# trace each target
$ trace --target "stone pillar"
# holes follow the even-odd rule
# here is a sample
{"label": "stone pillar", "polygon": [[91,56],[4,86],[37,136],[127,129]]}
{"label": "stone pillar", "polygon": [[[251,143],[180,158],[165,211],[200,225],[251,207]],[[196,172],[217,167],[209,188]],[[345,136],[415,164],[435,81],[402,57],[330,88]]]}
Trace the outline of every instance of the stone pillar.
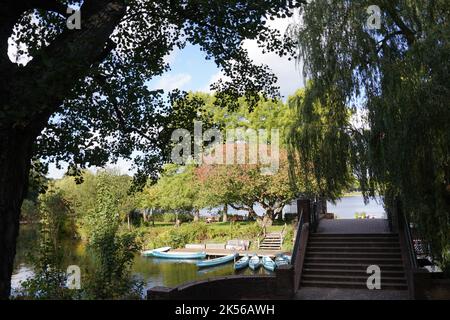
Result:
{"label": "stone pillar", "polygon": [[309,223],[310,221],[310,209],[311,211],[310,200],[308,199],[298,199],[297,202],[297,212],[299,222],[303,210],[303,222],[305,223]]}

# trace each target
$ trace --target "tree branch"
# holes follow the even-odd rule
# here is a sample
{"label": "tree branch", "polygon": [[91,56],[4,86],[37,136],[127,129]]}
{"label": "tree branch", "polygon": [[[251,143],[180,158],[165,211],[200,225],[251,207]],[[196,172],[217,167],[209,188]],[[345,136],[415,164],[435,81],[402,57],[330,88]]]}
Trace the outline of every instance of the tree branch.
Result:
{"label": "tree branch", "polygon": [[13,123],[19,121],[36,127],[39,132],[46,123],[32,123],[35,118],[44,119],[52,114],[62,103],[76,82],[86,76],[93,64],[98,63],[99,59],[105,56],[105,44],[125,13],[125,4],[123,0],[85,0],[82,7],[83,17],[81,30],[65,30],[47,47],[43,48],[39,54],[25,67],[21,71],[11,82],[10,89],[12,93],[20,93],[15,100],[14,107],[15,114],[23,115],[24,119],[12,119]]}
{"label": "tree branch", "polygon": [[394,22],[399,28],[402,34],[406,37],[408,44],[408,45],[412,45],[415,41],[415,32],[409,28],[399,16],[396,11],[391,1],[389,0],[383,4],[384,9],[385,9]]}

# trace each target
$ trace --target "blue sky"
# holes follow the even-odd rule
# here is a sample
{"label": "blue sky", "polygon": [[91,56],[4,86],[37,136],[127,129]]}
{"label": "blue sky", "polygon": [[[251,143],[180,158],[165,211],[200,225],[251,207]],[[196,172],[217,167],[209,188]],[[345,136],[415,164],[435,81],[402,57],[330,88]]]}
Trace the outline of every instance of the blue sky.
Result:
{"label": "blue sky", "polygon": [[199,46],[195,45],[188,45],[182,50],[175,50],[165,59],[171,65],[171,70],[163,75],[151,80],[149,86],[153,89],[164,89],[166,92],[177,88],[181,90],[204,91],[208,88],[211,78],[220,71],[212,60],[206,60],[205,54],[201,51]]}
{"label": "blue sky", "polygon": [[[148,81],[150,89],[162,89],[166,92],[176,88],[187,91],[203,91],[208,92],[210,84],[224,76],[214,62],[205,58],[205,54],[200,50],[199,46],[187,45],[183,50],[175,50],[165,59],[172,69],[161,76]],[[303,87],[303,78],[301,75],[301,69],[294,61],[290,61],[285,57],[282,58],[273,53],[263,54],[256,41],[250,40],[245,40],[243,46],[248,52],[251,59],[257,64],[266,64],[278,78],[278,85],[280,88],[280,93],[284,99],[289,95],[293,93],[299,88]],[[269,20],[268,23],[271,27],[284,33],[291,22],[293,18],[281,19]],[[66,169],[66,165],[60,170],[53,165],[50,165],[48,177],[57,178],[62,177]],[[130,162],[120,159],[117,164],[112,164],[111,167],[119,168],[124,173],[129,173]]]}

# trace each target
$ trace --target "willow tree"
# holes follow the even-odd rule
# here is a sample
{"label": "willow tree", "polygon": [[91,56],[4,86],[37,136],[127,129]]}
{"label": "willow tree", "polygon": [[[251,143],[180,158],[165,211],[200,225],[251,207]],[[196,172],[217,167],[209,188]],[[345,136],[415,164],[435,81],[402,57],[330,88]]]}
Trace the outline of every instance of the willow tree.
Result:
{"label": "willow tree", "polygon": [[[230,1],[208,0],[159,1],[137,0],[75,0],[21,1],[5,0],[0,13],[0,72],[2,85],[0,91],[0,297],[6,299],[10,292],[10,281],[19,226],[20,207],[27,187],[30,164],[33,157],[55,162],[66,161],[74,168],[73,172],[86,165],[102,165],[120,156],[129,157],[134,150],[141,151],[135,161],[141,165],[140,172],[153,173],[162,162],[160,149],[165,149],[167,140],[158,135],[159,129],[165,125],[167,112],[160,92],[148,90],[147,81],[169,69],[164,57],[176,48],[183,48],[187,42],[200,46],[208,58],[215,61],[231,79],[214,86],[218,93],[229,92],[223,96],[229,97],[233,94],[246,95],[250,99],[258,91],[275,94],[275,78],[265,66],[254,65],[241,45],[244,39],[257,39],[263,48],[285,55],[289,48],[283,45],[279,33],[273,31],[265,24],[268,16],[288,16],[295,1],[272,0],[261,2],[237,0]],[[66,5],[79,6],[81,13],[80,28],[73,22]]]}
{"label": "willow tree", "polygon": [[[356,173],[366,196],[378,191],[385,196],[385,204],[390,207],[394,197],[401,199],[405,211],[432,244],[435,257],[445,268],[450,260],[450,109],[449,105],[450,87],[450,8],[447,1],[382,0],[374,1],[349,0],[343,1],[332,0],[328,1],[313,1],[301,9],[302,24],[291,26],[292,34],[298,43],[299,55],[298,60],[303,62],[305,74],[311,81],[304,99],[298,101],[299,118],[297,125],[304,129],[292,136],[292,146],[298,148],[312,146],[303,156],[316,160],[315,167],[321,168],[316,174],[326,190],[332,191],[344,184],[349,174]],[[315,121],[320,113],[328,120],[322,125],[322,139],[310,139],[317,136],[318,127],[308,126],[308,119]],[[362,126],[356,126],[345,119],[348,114],[357,111],[363,114],[364,122]]]}

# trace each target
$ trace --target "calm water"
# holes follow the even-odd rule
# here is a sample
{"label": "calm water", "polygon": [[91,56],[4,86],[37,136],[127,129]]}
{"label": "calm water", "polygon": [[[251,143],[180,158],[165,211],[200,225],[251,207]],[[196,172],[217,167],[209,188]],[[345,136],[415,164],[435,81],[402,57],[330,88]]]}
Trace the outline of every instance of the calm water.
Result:
{"label": "calm water", "polygon": [[[191,281],[213,277],[237,274],[254,274],[249,268],[235,273],[232,262],[221,266],[213,267],[199,270],[196,266],[195,262],[199,260],[171,260],[146,257],[136,255],[132,269],[132,273],[144,281],[146,288],[163,285],[171,287]],[[34,275],[33,272],[32,262],[30,257],[32,250],[37,249],[37,226],[23,225],[22,224],[19,237],[12,284],[13,291],[20,287],[20,282]],[[65,256],[64,257],[64,266],[75,265],[80,266],[81,271],[90,264],[89,258],[86,253],[84,245],[78,241],[71,241],[67,240],[62,244],[64,249]],[[261,273],[271,273],[261,268],[256,272]]]}
{"label": "calm water", "polygon": [[369,203],[365,204],[362,196],[348,196],[350,197],[345,197],[338,201],[334,204],[328,201],[327,207],[327,211],[331,213],[335,213],[339,219],[355,219],[355,213],[365,213],[376,218],[386,218],[385,212],[381,198],[374,199],[370,199]]}

